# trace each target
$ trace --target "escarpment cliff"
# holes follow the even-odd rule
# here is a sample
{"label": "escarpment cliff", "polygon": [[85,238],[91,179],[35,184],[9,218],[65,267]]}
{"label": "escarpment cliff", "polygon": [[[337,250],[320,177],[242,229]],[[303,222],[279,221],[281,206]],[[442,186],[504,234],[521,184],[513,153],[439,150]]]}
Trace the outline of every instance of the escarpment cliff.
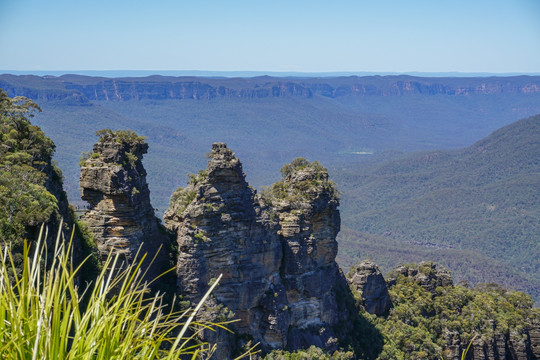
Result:
{"label": "escarpment cliff", "polygon": [[0,78],[0,87],[17,96],[24,96],[41,100],[59,100],[72,105],[89,105],[89,101],[123,101],[149,99],[156,100],[174,99],[179,100],[198,100],[243,98],[247,99],[287,97],[310,98],[320,96],[327,98],[338,98],[348,96],[392,96],[415,95],[449,95],[453,96],[510,94],[531,94],[540,93],[540,76],[440,78],[429,78],[404,75],[386,76],[367,76],[287,78],[264,76],[249,78],[217,78],[184,76],[180,77],[162,76],[111,78],[71,75],[38,77],[30,75],[18,76],[3,74]]}
{"label": "escarpment cliff", "polygon": [[[82,190],[81,198],[89,203],[88,210],[80,217],[88,226],[94,238],[101,257],[106,257],[110,252],[122,254],[122,260],[129,261],[133,260],[140,248],[141,254],[148,253],[149,258],[158,252],[159,247],[167,244],[167,238],[161,234],[158,228],[158,220],[154,214],[154,210],[150,203],[149,190],[146,181],[146,172],[142,164],[143,154],[147,152],[148,147],[143,138],[130,131],[119,131],[103,130],[97,133],[100,137],[93,149],[81,162],[80,186]],[[163,249],[158,258],[161,262],[166,261]],[[156,270],[149,275],[157,275]]]}
{"label": "escarpment cliff", "polygon": [[[172,195],[170,207],[165,214],[165,225],[177,234],[179,250],[177,270],[179,292],[194,302],[203,294],[212,280],[223,274],[220,285],[213,294],[215,300],[233,312],[240,320],[236,325],[236,335],[259,342],[264,350],[280,348],[295,349],[312,345],[329,349],[337,347],[332,328],[339,320],[335,287],[343,278],[335,261],[337,246],[335,238],[339,228],[338,202],[334,187],[328,180],[326,170],[319,165],[315,166],[303,160],[301,169],[290,165],[283,182],[276,184],[264,197],[260,197],[247,185],[240,161],[224,143],[214,143],[207,169],[192,176],[186,188],[180,188]],[[235,345],[231,344],[221,357],[227,358]],[[307,186],[303,195],[297,193]],[[232,342],[221,338],[221,343]]]}

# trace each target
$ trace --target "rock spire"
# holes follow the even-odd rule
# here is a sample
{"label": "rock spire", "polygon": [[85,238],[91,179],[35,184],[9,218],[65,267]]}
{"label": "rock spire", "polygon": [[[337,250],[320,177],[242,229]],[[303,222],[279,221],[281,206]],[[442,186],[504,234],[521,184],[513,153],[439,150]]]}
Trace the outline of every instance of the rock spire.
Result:
{"label": "rock spire", "polygon": [[[335,285],[344,279],[335,261],[337,250],[336,236],[340,226],[337,193],[324,168],[320,164],[303,161],[299,168],[297,162],[284,167],[284,179],[260,196],[246,182],[241,163],[224,143],[213,143],[207,168],[192,176],[187,186],[179,189],[172,195],[170,207],[165,214],[165,226],[177,234],[179,253],[177,268],[177,291],[194,302],[204,293],[212,279],[223,273],[222,281],[213,294],[215,301],[234,313],[240,320],[236,325],[236,334],[241,338],[260,342],[263,350],[283,348],[292,350],[313,345],[329,349],[336,347],[333,328],[339,321]],[[228,358],[238,344],[225,336],[217,337],[219,344],[231,344],[219,358]]]}
{"label": "rock spire", "polygon": [[100,137],[87,157],[81,161],[80,185],[82,190],[82,199],[89,203],[89,209],[80,217],[88,226],[94,238],[101,256],[106,257],[110,251],[121,254],[126,261],[132,261],[140,247],[141,254],[148,253],[150,258],[157,253],[159,246],[166,244],[166,239],[158,232],[158,221],[154,214],[153,208],[150,203],[149,190],[146,181],[146,172],[142,164],[142,156],[147,152],[148,146],[144,139],[131,131],[112,131],[107,129],[97,133]]}

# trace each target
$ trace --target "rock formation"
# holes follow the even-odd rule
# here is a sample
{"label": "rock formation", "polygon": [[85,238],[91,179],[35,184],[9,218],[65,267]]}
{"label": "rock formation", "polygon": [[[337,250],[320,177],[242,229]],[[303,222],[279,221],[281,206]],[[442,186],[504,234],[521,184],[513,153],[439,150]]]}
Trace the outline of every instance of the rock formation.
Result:
{"label": "rock formation", "polygon": [[[166,240],[159,232],[157,219],[154,215],[154,211],[150,203],[149,190],[146,181],[146,173],[142,164],[143,154],[147,152],[148,147],[143,138],[130,131],[116,131],[104,130],[99,132],[100,138],[87,158],[81,161],[81,168],[80,185],[82,189],[82,199],[89,203],[89,209],[80,219],[86,223],[96,242],[101,257],[106,257],[110,251],[121,254],[126,261],[132,261],[141,247],[141,254],[148,253],[150,258],[157,252],[160,245],[166,245]],[[155,271],[150,275],[158,275]],[[165,256],[163,249],[160,253]]]}
{"label": "rock formation", "polygon": [[321,348],[331,349],[335,341],[332,329],[339,321],[336,288],[340,282],[345,283],[344,277],[335,261],[338,248],[336,237],[340,229],[340,216],[337,208],[339,204],[335,184],[328,180],[328,172],[317,162],[310,163],[306,160],[299,158],[282,168],[283,180],[273,185],[271,196],[267,197],[272,203],[271,211],[276,213],[279,224],[279,235],[284,248],[281,269],[281,275],[285,287],[290,317],[288,347],[293,349],[309,347],[314,344]]}
{"label": "rock formation", "polygon": [[390,299],[386,282],[384,278],[376,264],[368,260],[365,260],[352,267],[350,272],[347,274],[347,278],[351,287],[361,295],[365,310],[371,314],[382,315],[388,311],[391,305]]}
{"label": "rock formation", "polygon": [[[233,312],[240,320],[236,325],[236,334],[260,342],[264,351],[279,348],[295,349],[315,344],[326,349],[335,347],[332,328],[339,320],[334,286],[343,279],[335,260],[337,249],[336,236],[339,229],[338,202],[334,186],[330,183],[325,169],[303,161],[302,168],[290,166],[283,181],[275,185],[262,199],[247,185],[240,161],[224,143],[214,143],[207,169],[191,177],[187,187],[178,189],[171,197],[171,204],[165,215],[165,225],[177,234],[179,249],[177,271],[179,292],[194,302],[203,294],[212,280],[223,274],[220,285],[213,294],[215,300]],[[227,358],[233,350],[233,344],[219,358]],[[233,340],[220,337],[217,341],[224,344]]]}
{"label": "rock formation", "polygon": [[[272,229],[276,225],[263,215],[254,191],[246,183],[241,163],[223,143],[213,144],[208,168],[192,178],[185,189],[179,189],[171,196],[171,206],[165,214],[165,225],[177,234],[179,253],[177,268],[178,282],[178,291],[193,301],[197,301],[206,291],[209,283],[223,273],[223,278],[213,294],[219,303],[223,304],[241,320],[234,324],[238,334],[249,334],[259,342],[271,347],[283,347],[283,329],[275,326],[277,321],[284,316],[283,286],[279,277],[279,270],[282,254],[282,248],[276,233]],[[232,349],[227,349],[226,359]]]}
{"label": "rock formation", "polygon": [[389,286],[392,286],[395,282],[396,278],[400,275],[411,278],[425,289],[435,295],[435,289],[440,286],[453,286],[453,281],[452,276],[448,270],[439,267],[436,263],[430,262],[422,262],[416,267],[411,267],[402,265],[393,270],[392,274],[388,281]]}

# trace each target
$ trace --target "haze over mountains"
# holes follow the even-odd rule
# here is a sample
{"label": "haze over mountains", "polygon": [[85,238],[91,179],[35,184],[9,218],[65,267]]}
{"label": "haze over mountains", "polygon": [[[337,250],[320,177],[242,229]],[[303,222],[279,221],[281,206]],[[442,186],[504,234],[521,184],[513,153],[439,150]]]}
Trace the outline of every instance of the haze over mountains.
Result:
{"label": "haze over mountains", "polygon": [[415,71],[397,72],[391,72],[349,71],[312,72],[300,71],[221,71],[199,70],[89,70],[34,70],[30,71],[20,70],[5,70],[0,69],[0,74],[25,75],[50,76],[59,76],[70,74],[97,77],[117,78],[132,77],[143,77],[157,75],[163,76],[180,77],[194,76],[199,77],[228,78],[267,76],[278,77],[290,77],[294,78],[317,77],[369,76],[406,75],[421,77],[473,77],[518,76],[523,75],[538,76],[540,73],[536,72],[507,72],[503,73],[499,72],[495,73],[491,72],[426,72]]}
{"label": "haze over mountains", "polygon": [[[520,167],[522,152],[537,160],[538,138],[534,120],[518,123],[520,131],[505,130],[509,140],[496,142],[493,137],[486,139],[486,152],[479,152],[480,143],[462,151],[429,153],[381,165],[380,161],[394,158],[403,152],[467,147],[494,131],[519,119],[540,113],[540,76],[445,78],[426,78],[407,76],[387,76],[320,78],[283,78],[267,77],[222,79],[194,77],[103,78],[72,75],[53,77],[0,75],[0,86],[12,96],[22,95],[34,99],[44,111],[34,120],[57,145],[56,158],[64,172],[66,189],[71,202],[79,204],[78,163],[81,152],[90,151],[95,138],[92,134],[101,128],[132,129],[147,137],[150,149],[145,161],[153,203],[161,214],[168,205],[169,196],[175,188],[186,183],[186,174],[204,168],[207,160],[203,155],[213,141],[224,141],[241,158],[250,184],[258,188],[278,180],[280,166],[299,156],[318,161],[329,168],[342,193],[343,232],[340,254],[353,254],[341,262],[347,265],[353,260],[370,256],[387,269],[404,260],[434,259],[446,263],[460,280],[460,270],[464,279],[510,283],[535,295],[539,295],[538,262],[533,256],[538,253],[538,210],[537,187],[538,162],[533,161],[525,168]],[[470,221],[466,227],[456,225],[471,213],[477,215],[477,222]],[[526,222],[524,230],[510,225],[520,219]],[[523,134],[528,135],[529,143],[514,148],[512,144],[521,144]],[[514,163],[507,174],[494,171]],[[499,233],[488,230],[493,223],[501,225]],[[438,215],[422,212],[429,208],[439,211]],[[489,183],[478,183],[482,179],[498,179]],[[476,238],[467,237],[477,228]]]}

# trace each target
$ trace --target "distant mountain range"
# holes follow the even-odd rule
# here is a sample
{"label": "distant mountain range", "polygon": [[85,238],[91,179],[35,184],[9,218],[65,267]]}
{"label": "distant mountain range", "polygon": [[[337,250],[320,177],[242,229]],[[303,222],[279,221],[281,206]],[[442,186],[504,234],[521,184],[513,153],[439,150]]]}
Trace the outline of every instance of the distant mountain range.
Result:
{"label": "distant mountain range", "polygon": [[[384,150],[407,151],[463,147],[520,118],[540,113],[540,76],[472,78],[428,78],[405,76],[334,77],[289,79],[272,77],[213,79],[197,77],[180,77],[110,78],[73,75],[59,76],[18,76],[0,74],[0,86],[12,96],[20,95],[34,99],[45,111],[34,119],[54,140],[58,149],[56,157],[65,173],[67,190],[72,202],[78,202],[78,159],[82,151],[89,151],[94,141],[92,133],[106,127],[117,129],[130,128],[148,137],[150,151],[146,158],[150,184],[164,184],[152,187],[153,202],[162,212],[168,204],[168,197],[175,187],[184,183],[186,174],[204,167],[207,160],[202,155],[213,141],[225,141],[242,158],[251,184],[257,187],[278,180],[280,166],[298,156],[317,159],[327,166],[342,162],[347,163],[361,158],[365,160]],[[265,162],[265,168],[255,165]]]}
{"label": "distant mountain range", "polygon": [[21,94],[38,99],[59,100],[76,98],[81,103],[89,100],[116,101],[142,100],[146,99],[159,100],[173,99],[178,100],[192,99],[243,98],[294,97],[310,98],[318,95],[329,98],[335,98],[347,96],[398,96],[420,94],[430,95],[517,94],[540,93],[540,77],[530,76],[496,77],[442,78],[426,78],[403,75],[390,76],[308,77],[279,77],[261,76],[249,78],[178,77],[154,75],[145,77],[111,78],[82,76],[78,75],[46,76],[41,77],[29,75],[16,76],[4,74],[1,79],[3,88],[15,94]]}
{"label": "distant mountain range", "polygon": [[540,114],[514,123],[498,130],[486,138],[463,150],[426,152],[376,164],[360,164],[337,170],[333,174],[343,193],[342,206],[343,221],[350,229],[342,232],[342,263],[352,263],[358,257],[369,257],[389,268],[395,265],[396,257],[402,262],[418,261],[423,258],[433,259],[451,268],[458,279],[476,282],[498,282],[533,294],[538,302],[540,295]]}
{"label": "distant mountain range", "polygon": [[516,76],[523,75],[538,76],[540,73],[513,73],[463,72],[420,72],[416,71],[394,72],[345,71],[335,72],[306,72],[284,71],[222,71],[200,70],[163,70],[159,71],[155,70],[45,70],[35,71],[13,70],[0,70],[0,74],[26,75],[47,76],[60,76],[70,74],[78,75],[116,78],[123,77],[143,77],[155,75],[170,76],[178,77],[183,76],[212,77],[252,77],[261,76],[284,77],[331,77],[354,76],[376,76],[399,75],[408,75],[422,77],[469,77]]}
{"label": "distant mountain range", "polygon": [[[101,128],[132,129],[147,137],[150,148],[144,159],[153,203],[160,215],[168,207],[170,193],[186,183],[186,174],[205,168],[207,160],[203,155],[214,141],[224,141],[242,160],[250,184],[257,187],[278,181],[281,166],[299,156],[319,161],[327,167],[343,193],[342,212],[344,230],[341,234],[341,265],[370,256],[386,270],[403,261],[431,259],[447,264],[454,272],[454,278],[475,281],[497,281],[539,295],[538,263],[531,256],[537,253],[538,199],[533,168],[521,169],[521,147],[512,147],[524,136],[534,140],[532,128],[496,145],[491,136],[481,151],[478,144],[466,150],[428,152],[381,165],[385,161],[395,159],[405,152],[462,148],[519,119],[540,113],[540,76],[482,77],[416,77],[412,76],[284,77],[225,78],[156,76],[111,78],[74,75],[57,76],[0,75],[0,87],[13,96],[21,95],[34,99],[44,111],[33,119],[57,145],[56,158],[64,172],[66,190],[72,203],[80,204],[78,161],[81,153],[90,151],[95,140],[93,133]],[[482,179],[493,179],[488,183],[482,183]],[[501,169],[510,169],[506,175]]]}

